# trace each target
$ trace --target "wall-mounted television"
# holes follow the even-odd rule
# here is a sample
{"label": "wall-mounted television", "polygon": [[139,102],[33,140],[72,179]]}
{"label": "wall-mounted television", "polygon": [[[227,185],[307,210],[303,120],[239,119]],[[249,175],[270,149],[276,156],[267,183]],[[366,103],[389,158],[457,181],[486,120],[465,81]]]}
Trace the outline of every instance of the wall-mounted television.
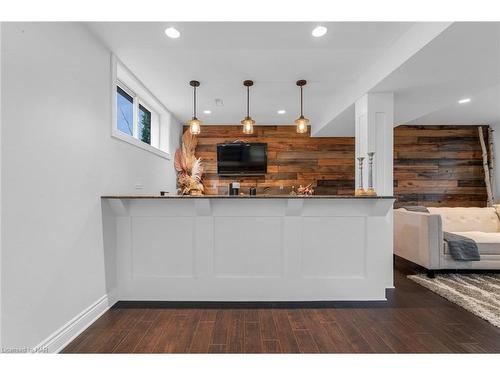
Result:
{"label": "wall-mounted television", "polygon": [[223,176],[239,176],[262,175],[267,173],[267,143],[253,143],[235,142],[237,143],[219,144],[217,146],[217,174]]}

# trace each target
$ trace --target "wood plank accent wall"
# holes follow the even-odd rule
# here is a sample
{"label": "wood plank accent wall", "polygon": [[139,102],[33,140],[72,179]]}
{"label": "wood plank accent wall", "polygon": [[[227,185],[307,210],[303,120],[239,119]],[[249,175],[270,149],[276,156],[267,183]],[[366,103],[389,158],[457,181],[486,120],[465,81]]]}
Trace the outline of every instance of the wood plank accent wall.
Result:
{"label": "wood plank accent wall", "polygon": [[[354,138],[349,137],[323,138],[311,138],[309,132],[305,134],[297,134],[294,126],[254,126],[254,134],[250,135],[242,134],[241,126],[211,125],[204,126],[200,134],[195,155],[202,158],[205,170],[204,184],[207,194],[227,194],[228,184],[233,181],[241,181],[241,191],[247,194],[250,187],[257,187],[257,194],[288,194],[293,186],[306,185],[313,182],[316,194],[353,194],[355,169],[354,162]],[[230,143],[236,140],[244,140],[250,142],[263,142],[268,144],[268,173],[261,177],[218,177],[217,172],[216,144],[221,143]]]}
{"label": "wood plank accent wall", "polygon": [[[236,180],[241,182],[243,192],[247,194],[250,187],[256,186],[258,194],[288,194],[293,186],[315,184],[315,194],[353,194],[355,185],[354,138],[310,138],[310,134],[296,134],[294,126],[256,126],[254,135],[243,135],[240,126],[204,126],[200,135],[196,155],[202,158],[205,166],[205,183],[206,194],[227,194],[228,184]],[[412,125],[395,127],[394,132],[394,193],[397,198],[396,207],[403,205],[446,206],[486,206],[486,193],[480,144],[476,126],[426,126]],[[237,139],[252,142],[264,142],[268,144],[268,172],[265,176],[240,178],[226,177],[219,177],[216,172],[216,143],[232,142]],[[487,126],[483,126],[483,131],[487,137]]]}
{"label": "wood plank accent wall", "polygon": [[[478,126],[424,126],[413,125],[396,127],[394,133],[394,192],[397,199],[395,207],[406,205],[441,206],[480,206],[486,206],[486,192],[482,162],[482,155],[478,132]],[[487,138],[487,126],[483,126],[483,132]]]}

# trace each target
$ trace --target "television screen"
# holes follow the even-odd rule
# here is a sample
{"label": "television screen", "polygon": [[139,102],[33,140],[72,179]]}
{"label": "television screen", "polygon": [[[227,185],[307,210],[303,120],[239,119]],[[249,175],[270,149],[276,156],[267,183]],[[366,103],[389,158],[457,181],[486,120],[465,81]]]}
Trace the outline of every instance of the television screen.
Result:
{"label": "television screen", "polygon": [[220,175],[224,175],[228,176],[233,175],[261,175],[267,173],[267,143],[233,143],[229,144],[217,144],[217,173]]}

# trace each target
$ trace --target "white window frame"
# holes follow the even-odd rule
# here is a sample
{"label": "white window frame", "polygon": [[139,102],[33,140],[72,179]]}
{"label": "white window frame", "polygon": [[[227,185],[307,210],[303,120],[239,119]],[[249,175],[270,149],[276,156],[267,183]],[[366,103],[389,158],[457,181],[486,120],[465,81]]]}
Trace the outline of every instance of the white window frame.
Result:
{"label": "white window frame", "polygon": [[[118,60],[116,56],[112,54],[111,61],[112,72],[111,87],[112,110],[111,133],[112,137],[120,140],[164,158],[170,161],[171,157],[169,147],[169,140],[170,128],[173,124],[173,117],[163,104],[158,100],[126,66]],[[133,98],[133,137],[117,129],[117,85],[121,88]],[[151,128],[151,145],[140,140],[138,136],[139,104],[140,104],[152,113]],[[118,77],[118,67],[122,71],[127,73],[122,77]],[[153,115],[157,120],[155,126],[155,134],[153,137]],[[156,148],[153,144],[153,138],[155,140]]]}
{"label": "white window frame", "polygon": [[[136,133],[137,135],[137,114],[136,107],[137,97],[135,93],[124,83],[118,79],[116,79],[116,84],[114,89],[115,99],[115,104],[117,100],[117,87],[119,87],[129,95],[133,98],[132,106],[132,137],[137,138]],[[116,107],[116,114],[115,129],[120,133],[124,135],[131,136],[125,133],[124,133],[117,129],[118,107]]]}
{"label": "white window frame", "polygon": [[[160,139],[162,129],[161,124],[161,117],[159,113],[146,101],[139,97],[137,100],[137,133],[139,126],[139,107],[141,106],[151,113],[151,122],[150,127],[151,125],[150,145],[155,148],[161,150],[159,139]],[[135,137],[140,140],[139,138],[139,134]]]}

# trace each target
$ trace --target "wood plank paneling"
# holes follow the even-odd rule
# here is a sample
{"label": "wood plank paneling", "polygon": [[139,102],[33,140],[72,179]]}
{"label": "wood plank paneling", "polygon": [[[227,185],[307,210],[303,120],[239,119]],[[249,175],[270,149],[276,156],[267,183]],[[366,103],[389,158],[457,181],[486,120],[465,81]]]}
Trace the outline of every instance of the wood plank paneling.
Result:
{"label": "wood plank paneling", "polygon": [[[205,126],[200,134],[196,154],[203,159],[205,171],[204,183],[207,194],[227,194],[228,184],[233,181],[240,181],[242,193],[248,194],[249,187],[257,187],[257,194],[288,194],[294,186],[313,184],[316,194],[354,194],[354,138],[347,137],[341,138],[311,138],[310,133],[304,134],[297,134],[294,126],[255,126],[253,135],[243,135],[240,126]],[[244,140],[250,142],[263,142],[268,144],[268,172],[265,176],[253,177],[221,177],[217,175],[216,147],[217,143],[229,143],[237,140]]]}
{"label": "wood plank paneling", "polygon": [[[239,180],[245,194],[250,187],[257,187],[258,194],[288,194],[292,188],[313,183],[316,194],[354,194],[355,169],[354,156],[355,140],[351,137],[333,137],[311,138],[309,134],[296,134],[294,126],[256,126],[254,135],[242,135],[241,126],[205,126],[199,137],[196,155],[203,158],[206,173],[204,182],[207,194],[226,194],[229,182]],[[395,127],[394,132],[394,193],[397,198],[396,207],[404,205],[447,206],[486,206],[486,196],[482,159],[477,126],[451,126],[445,125],[428,126],[413,125]],[[268,172],[265,176],[240,178],[218,176],[216,164],[216,143],[232,142],[239,139],[254,142],[264,142],[268,144]]]}
{"label": "wood plank paneling", "polygon": [[[399,126],[394,129],[394,192],[397,199],[395,207],[406,205],[441,206],[486,206],[486,192],[482,162],[481,149],[478,134],[478,126],[450,126],[446,125],[426,126],[413,125],[409,126]],[[483,131],[487,135],[487,126],[483,126]]]}

